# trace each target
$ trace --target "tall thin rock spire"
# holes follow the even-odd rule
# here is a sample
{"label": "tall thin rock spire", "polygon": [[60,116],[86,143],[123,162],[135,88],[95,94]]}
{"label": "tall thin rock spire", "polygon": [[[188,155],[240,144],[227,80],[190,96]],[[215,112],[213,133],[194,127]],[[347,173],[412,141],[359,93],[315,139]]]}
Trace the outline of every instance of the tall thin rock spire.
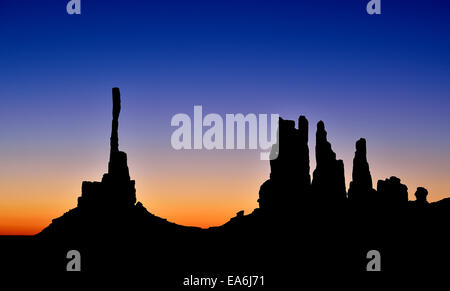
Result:
{"label": "tall thin rock spire", "polygon": [[111,155],[115,152],[119,152],[118,135],[118,121],[121,109],[120,92],[119,88],[116,87],[112,89],[113,105],[113,110],[112,115],[113,113],[112,127],[110,140],[110,144],[111,148],[110,151]]}

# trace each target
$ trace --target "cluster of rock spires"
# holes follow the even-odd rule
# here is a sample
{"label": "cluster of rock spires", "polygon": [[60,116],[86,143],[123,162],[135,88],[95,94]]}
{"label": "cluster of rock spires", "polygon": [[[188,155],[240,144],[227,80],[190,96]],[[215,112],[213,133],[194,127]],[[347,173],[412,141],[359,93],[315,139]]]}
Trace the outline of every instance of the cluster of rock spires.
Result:
{"label": "cluster of rock spires", "polygon": [[[278,140],[272,148],[271,156],[277,158],[270,161],[271,168],[270,179],[263,183],[260,189],[259,205],[261,209],[269,212],[286,207],[286,201],[292,201],[296,207],[303,201],[307,203],[318,203],[323,206],[342,207],[347,201],[350,205],[396,207],[408,204],[408,188],[396,177],[391,177],[385,180],[378,180],[377,189],[373,189],[372,179],[367,158],[366,140],[362,138],[356,142],[356,150],[353,162],[352,180],[347,194],[346,187],[343,161],[337,159],[330,143],[327,139],[327,134],[323,121],[319,121],[317,125],[315,155],[316,153],[316,168],[313,173],[312,182],[310,175],[308,136],[308,121],[305,116],[300,116],[298,120],[298,130],[293,121],[280,118]],[[427,192],[425,188],[419,187],[416,192],[417,200],[425,206]]]}

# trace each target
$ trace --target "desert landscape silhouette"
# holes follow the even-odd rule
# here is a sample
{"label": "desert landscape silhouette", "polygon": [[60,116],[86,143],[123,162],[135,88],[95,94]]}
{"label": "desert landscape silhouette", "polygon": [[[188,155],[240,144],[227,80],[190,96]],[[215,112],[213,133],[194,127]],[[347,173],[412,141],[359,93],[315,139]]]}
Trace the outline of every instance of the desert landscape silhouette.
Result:
{"label": "desert landscape silhouette", "polygon": [[112,88],[113,112],[108,169],[101,181],[94,182],[84,181],[77,206],[52,221],[50,225],[33,237],[1,237],[2,269],[20,272],[65,272],[67,263],[66,253],[70,250],[78,250],[82,256],[81,272],[133,274],[144,272],[156,281],[179,285],[184,275],[206,272],[213,273],[248,273],[263,274],[269,278],[267,284],[294,283],[299,274],[314,273],[365,272],[367,268],[369,251],[375,250],[381,254],[381,270],[386,272],[433,271],[447,271],[450,258],[448,228],[450,220],[450,198],[429,204],[427,200],[428,191],[422,187],[417,188],[414,201],[408,201],[408,189],[397,176],[379,180],[374,188],[367,158],[366,139],[360,138],[356,144],[350,188],[346,189],[343,161],[337,159],[327,136],[324,122],[318,122],[315,139],[316,167],[311,176],[309,154],[309,125],[306,116],[300,116],[296,127],[295,121],[279,119],[277,143],[273,145],[271,155],[278,157],[270,161],[270,178],[261,185],[258,199],[259,207],[247,215],[240,211],[224,225],[207,229],[178,225],[149,212],[137,198],[134,181],[130,178],[126,153],[119,150],[119,116],[121,109],[119,88]]}

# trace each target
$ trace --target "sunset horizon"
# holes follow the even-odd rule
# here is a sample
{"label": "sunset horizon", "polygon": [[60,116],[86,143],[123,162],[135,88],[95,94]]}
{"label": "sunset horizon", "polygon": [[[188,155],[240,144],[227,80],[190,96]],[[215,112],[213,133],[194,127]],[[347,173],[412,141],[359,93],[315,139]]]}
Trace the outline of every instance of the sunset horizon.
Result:
{"label": "sunset horizon", "polygon": [[[160,153],[162,161],[157,159],[149,161],[150,166],[154,164],[150,161],[157,161],[157,168],[163,171],[169,171],[175,168],[180,172],[193,170],[189,167],[195,162],[198,168],[201,164],[203,170],[195,170],[204,182],[199,184],[196,180],[181,174],[170,179],[159,177],[155,170],[144,165],[143,173],[136,173],[135,168],[143,167],[143,163],[134,164],[139,158],[134,156],[132,152],[128,152],[129,165],[131,178],[136,180],[136,192],[137,200],[142,203],[151,213],[180,225],[204,228],[221,226],[243,209],[247,215],[258,207],[257,199],[260,185],[269,177],[269,161],[260,161],[258,150],[230,150],[222,152],[218,150],[196,150],[188,151],[169,149],[164,155]],[[93,154],[86,154],[91,157],[90,164],[87,160],[79,159],[80,164],[92,165],[90,169],[83,170],[91,174],[89,179],[85,177],[78,181],[71,181],[71,177],[65,177],[64,181],[59,181],[53,191],[54,195],[59,195],[61,200],[56,203],[53,208],[43,208],[33,209],[25,215],[16,212],[13,206],[14,212],[3,212],[6,223],[0,229],[0,235],[35,235],[47,226],[53,218],[57,217],[76,206],[76,199],[81,192],[81,181],[99,181],[107,166],[108,144],[110,139],[106,139],[104,152],[97,158],[99,167],[94,167],[92,160]],[[230,186],[230,170],[214,162],[218,160],[229,160],[238,157],[241,164],[252,165],[241,172],[237,169],[233,170],[232,180],[244,176],[250,178],[253,174],[261,173],[259,180],[241,181],[237,184]],[[311,176],[315,167],[314,148],[315,124],[310,124],[310,135],[313,140],[309,139],[311,169]],[[369,140],[368,149],[369,162],[374,180],[374,188],[378,180],[388,178],[396,175],[388,175],[382,176],[373,171],[371,157]],[[346,187],[348,190],[352,168],[351,162],[352,157],[348,163],[344,163],[346,176]],[[413,195],[416,188],[423,184],[418,183],[412,189],[400,174],[399,178],[408,186],[409,200],[415,200]],[[41,185],[41,194],[49,190],[48,185],[58,181],[48,181],[39,181],[34,185]],[[428,201],[433,202],[450,197],[450,195],[434,195],[431,191]],[[65,184],[70,184],[79,189],[70,192]],[[119,142],[124,150],[129,148],[119,137]],[[183,186],[172,185],[173,178]],[[66,194],[58,194],[61,188],[66,190]],[[440,188],[427,185],[427,189],[433,189]],[[226,166],[232,167],[236,165],[227,162]],[[226,197],[225,201],[216,198],[221,196]],[[105,157],[105,162],[100,161],[101,156]],[[150,170],[150,174],[146,174],[145,170]],[[34,194],[32,189],[27,194]],[[141,186],[147,187],[143,192]],[[215,175],[209,174],[212,169]],[[83,149],[88,153],[90,149]],[[17,205],[18,209],[24,205]],[[105,121],[109,116],[105,115]],[[58,165],[66,165],[62,162]],[[332,132],[329,137],[333,138]],[[147,179],[153,175],[152,179]],[[178,194],[181,190],[182,195]]]}

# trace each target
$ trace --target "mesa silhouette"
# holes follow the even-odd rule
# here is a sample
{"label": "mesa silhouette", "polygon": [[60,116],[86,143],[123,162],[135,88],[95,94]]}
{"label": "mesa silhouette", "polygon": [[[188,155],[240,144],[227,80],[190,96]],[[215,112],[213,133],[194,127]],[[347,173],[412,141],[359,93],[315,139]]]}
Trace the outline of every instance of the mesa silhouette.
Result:
{"label": "mesa silhouette", "polygon": [[118,133],[118,121],[121,108],[119,88],[113,88],[113,111],[110,154],[108,170],[100,182],[83,182],[77,207],[57,218],[36,236],[22,259],[27,261],[30,255],[40,270],[65,271],[67,250],[78,249],[82,255],[82,270],[95,272],[114,271],[122,273],[146,272],[156,280],[169,277],[178,280],[181,275],[199,272],[260,272],[273,278],[283,278],[284,283],[294,283],[300,272],[336,272],[365,271],[368,260],[366,256],[369,250],[379,250],[382,259],[381,268],[386,271],[424,271],[448,269],[447,262],[450,258],[449,241],[447,234],[450,218],[450,198],[433,203],[427,201],[427,190],[422,187],[416,188],[416,201],[408,201],[408,188],[396,177],[379,180],[374,190],[367,155],[366,140],[362,138],[357,141],[350,187],[346,189],[343,161],[337,159],[322,121],[317,124],[315,152],[316,166],[311,181],[308,139],[309,126],[306,117],[300,115],[297,129],[294,121],[279,119],[277,143],[273,145],[271,155],[278,157],[270,161],[270,178],[261,185],[258,198],[259,207],[247,215],[240,211],[224,225],[207,229],[177,225],[148,212],[140,202],[136,202],[135,181],[130,179],[126,153],[119,150]]}

